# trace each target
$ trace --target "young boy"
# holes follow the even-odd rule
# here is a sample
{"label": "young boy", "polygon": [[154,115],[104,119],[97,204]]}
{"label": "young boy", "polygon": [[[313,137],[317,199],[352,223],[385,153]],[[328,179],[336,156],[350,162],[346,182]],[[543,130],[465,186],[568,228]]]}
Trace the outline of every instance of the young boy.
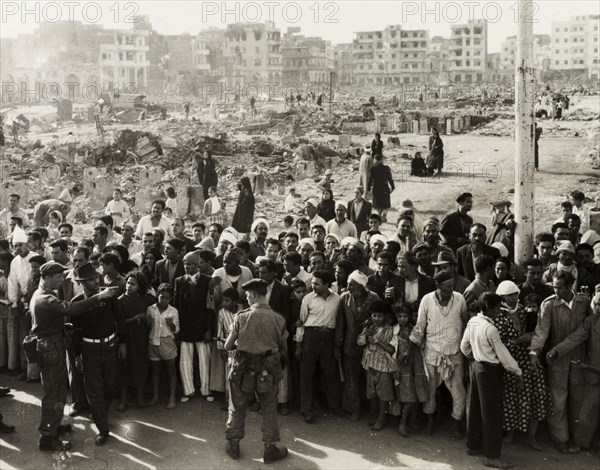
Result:
{"label": "young boy", "polygon": [[295,208],[296,198],[296,192],[295,188],[291,188],[288,195],[285,200],[284,207],[286,212],[289,213],[293,212],[294,208]]}
{"label": "young boy", "polygon": [[395,399],[393,378],[392,374],[397,370],[397,366],[392,357],[395,351],[392,341],[393,337],[393,329],[386,321],[386,308],[384,302],[378,301],[371,304],[371,316],[357,340],[358,346],[365,346],[363,353],[362,366],[367,372],[367,397],[371,403],[371,411],[374,418],[370,421],[372,431],[381,431],[385,425],[387,403]]}
{"label": "young boy", "polygon": [[291,299],[290,316],[287,327],[289,333],[288,340],[288,349],[290,352],[291,362],[290,366],[291,382],[290,392],[294,407],[300,407],[300,363],[295,356],[295,351],[297,343],[293,341],[300,320],[300,311],[303,298],[307,295],[308,291],[306,284],[301,279],[294,279],[291,284]]}
{"label": "young boy", "polygon": [[283,220],[284,224],[284,228],[287,232],[288,231],[293,228],[294,223],[294,219],[292,216],[288,215],[286,216],[285,216]]}
{"label": "young boy", "polygon": [[166,409],[173,409],[177,406],[175,401],[176,381],[176,369],[175,362],[177,355],[177,347],[175,341],[175,336],[179,331],[179,317],[177,309],[170,305],[172,297],[172,289],[169,283],[161,283],[157,289],[158,302],[147,309],[147,316],[150,327],[149,335],[148,354],[152,365],[153,387],[153,397],[149,404],[153,405],[158,402],[159,394],[158,390],[161,370],[161,361],[166,364],[169,381],[169,400]]}
{"label": "young boy", "polygon": [[[237,289],[229,288],[222,292],[222,308],[218,311],[217,326],[217,334],[216,336],[217,348],[223,360],[226,364],[225,372],[226,384],[228,384],[227,378],[229,374],[232,360],[234,355],[234,351],[228,351],[224,349],[225,342],[229,334],[235,318],[239,310],[240,295]],[[228,410],[229,394],[229,390],[226,386],[225,395],[225,402],[221,410]]]}

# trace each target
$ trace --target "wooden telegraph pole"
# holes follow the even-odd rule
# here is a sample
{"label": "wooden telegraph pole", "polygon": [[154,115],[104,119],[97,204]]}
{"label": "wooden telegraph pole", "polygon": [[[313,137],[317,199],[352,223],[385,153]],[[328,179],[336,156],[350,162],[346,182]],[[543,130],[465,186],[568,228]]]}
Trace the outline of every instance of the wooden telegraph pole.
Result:
{"label": "wooden telegraph pole", "polygon": [[533,256],[534,242],[534,193],[535,189],[534,180],[534,153],[535,131],[534,121],[535,81],[533,63],[533,31],[534,7],[532,0],[519,0],[518,43],[515,76],[515,218],[516,225],[515,242],[515,262],[519,264]]}

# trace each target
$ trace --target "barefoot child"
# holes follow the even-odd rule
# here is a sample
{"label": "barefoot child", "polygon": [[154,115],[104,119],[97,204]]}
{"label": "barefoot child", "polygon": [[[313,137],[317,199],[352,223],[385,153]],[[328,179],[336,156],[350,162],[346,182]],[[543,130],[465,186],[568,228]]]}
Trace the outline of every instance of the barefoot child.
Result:
{"label": "barefoot child", "polygon": [[[236,289],[228,288],[222,292],[222,307],[218,312],[216,341],[218,349],[222,359],[226,362],[225,375],[226,379],[228,377],[233,356],[235,351],[228,351],[223,348],[226,340],[229,335],[231,327],[238,312],[240,299],[239,293]],[[226,386],[225,393],[225,402],[222,409],[227,411],[229,400],[229,390]],[[228,384],[227,379],[226,384]]]}
{"label": "barefoot child", "polygon": [[150,326],[148,352],[152,366],[153,386],[153,397],[150,403],[152,405],[156,404],[159,398],[158,390],[161,370],[161,361],[166,363],[169,381],[169,400],[166,409],[172,409],[176,407],[175,397],[176,385],[176,369],[175,362],[177,355],[177,347],[175,341],[175,336],[179,331],[179,322],[178,311],[170,303],[172,296],[172,290],[170,284],[164,283],[157,288],[158,302],[147,309],[147,315]]}
{"label": "barefoot child", "polygon": [[370,422],[372,431],[379,431],[383,429],[385,422],[387,403],[395,399],[393,384],[392,373],[398,369],[392,355],[395,349],[391,344],[393,334],[392,326],[385,322],[385,305],[381,302],[374,302],[371,306],[371,316],[357,340],[357,344],[365,347],[363,353],[362,366],[367,372],[367,397],[371,402],[371,413],[377,417]]}
{"label": "barefoot child", "polygon": [[418,403],[426,403],[429,398],[429,387],[423,364],[421,350],[409,340],[413,326],[410,307],[400,304],[394,304],[393,309],[398,323],[393,328],[393,334],[392,345],[395,349],[394,356],[397,362],[398,371],[394,373],[394,385],[396,393],[396,399],[401,408],[401,420],[398,431],[401,436],[408,437],[407,425],[408,419],[415,416]]}

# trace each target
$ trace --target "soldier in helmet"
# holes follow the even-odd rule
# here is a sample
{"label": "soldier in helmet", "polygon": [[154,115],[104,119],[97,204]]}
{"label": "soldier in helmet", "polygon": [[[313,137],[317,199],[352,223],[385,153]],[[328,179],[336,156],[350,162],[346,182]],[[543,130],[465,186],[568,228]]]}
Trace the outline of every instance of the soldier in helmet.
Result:
{"label": "soldier in helmet", "polygon": [[275,445],[280,439],[277,417],[277,399],[279,384],[286,365],[285,361],[287,348],[287,333],[285,319],[270,307],[266,298],[268,286],[265,280],[252,279],[241,286],[247,294],[249,308],[236,316],[224,349],[235,350],[234,360],[229,377],[230,395],[229,415],[226,427],[226,435],[227,441],[226,452],[234,461],[240,458],[239,442],[244,436],[244,428],[246,413],[256,394],[261,408],[263,441],[265,445],[263,459],[265,464],[277,461],[286,457],[289,451],[284,447],[279,448]]}

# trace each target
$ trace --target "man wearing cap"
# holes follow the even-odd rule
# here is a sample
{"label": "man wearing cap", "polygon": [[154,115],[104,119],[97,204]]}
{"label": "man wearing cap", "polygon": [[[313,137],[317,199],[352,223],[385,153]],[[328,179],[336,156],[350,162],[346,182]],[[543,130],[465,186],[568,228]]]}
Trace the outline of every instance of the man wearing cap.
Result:
{"label": "man wearing cap", "polygon": [[463,380],[463,356],[460,350],[460,344],[467,318],[467,310],[466,303],[462,295],[452,291],[454,281],[452,276],[447,273],[437,273],[434,278],[437,288],[434,292],[426,294],[419,305],[417,322],[410,336],[410,340],[418,346],[424,348],[424,359],[429,379],[429,401],[424,405],[423,410],[428,417],[427,433],[432,434],[434,430],[434,415],[437,409],[436,398],[437,389],[443,380],[452,397],[453,438],[458,439],[461,435],[459,424],[464,415],[466,402],[466,392]]}
{"label": "man wearing cap", "polygon": [[237,314],[225,344],[225,350],[235,350],[234,360],[228,379],[230,394],[229,414],[226,429],[227,446],[226,451],[231,458],[237,461],[240,457],[239,441],[245,436],[244,428],[247,410],[257,396],[259,402],[262,418],[262,437],[264,444],[263,460],[265,465],[285,458],[288,452],[286,447],[277,448],[276,444],[280,439],[277,417],[277,399],[279,383],[286,365],[285,359],[287,352],[287,333],[285,319],[269,307],[266,297],[268,287],[266,281],[259,278],[243,283],[242,287],[246,293],[250,308]]}
{"label": "man wearing cap", "polygon": [[251,228],[251,231],[255,234],[253,239],[250,243],[250,260],[255,263],[257,256],[265,256],[266,252],[266,248],[265,244],[268,237],[269,228],[269,224],[267,220],[263,218],[259,218],[253,221]]}
{"label": "man wearing cap", "polygon": [[312,226],[317,225],[321,225],[326,228],[327,222],[323,218],[318,215],[318,207],[319,203],[317,199],[313,198],[309,198],[305,203],[305,211],[310,223]]}
{"label": "man wearing cap", "polygon": [[441,239],[439,229],[439,222],[436,218],[431,218],[426,220],[423,226],[422,237],[422,244],[426,246],[431,256],[431,260],[436,260],[440,252],[446,251],[448,252],[452,252],[451,248],[445,245],[441,244]]}
{"label": "man wearing cap", "polygon": [[64,359],[66,354],[63,334],[64,326],[64,316],[86,314],[91,308],[116,295],[114,291],[110,289],[71,303],[59,300],[56,296],[56,292],[64,282],[65,267],[51,260],[40,268],[41,281],[39,286],[32,296],[30,306],[32,317],[32,334],[37,337],[37,348],[44,395],[42,399],[41,419],[39,429],[41,436],[39,443],[40,451],[62,451],[70,449],[71,445],[68,441],[61,441],[58,436],[71,430],[69,425],[64,426],[60,424],[63,415],[67,394],[67,386],[68,382],[66,363]]}
{"label": "man wearing cap", "polygon": [[350,237],[358,238],[358,235],[356,226],[346,218],[346,208],[344,204],[340,202],[337,202],[335,208],[335,218],[326,223],[326,229],[327,233],[332,233],[337,235],[341,238]]}
{"label": "man wearing cap", "polygon": [[467,213],[472,210],[473,201],[473,197],[471,193],[466,192],[459,195],[456,201],[459,206],[457,210],[446,215],[442,220],[440,226],[440,233],[444,236],[449,247],[455,252],[462,246],[469,242],[469,232],[470,228],[473,223],[473,219]]}
{"label": "man wearing cap", "polygon": [[485,243],[486,237],[486,227],[482,224],[476,223],[471,226],[469,231],[470,243],[462,246],[456,251],[458,264],[458,273],[462,275],[471,281],[475,280],[475,261],[480,257],[484,255],[490,256],[495,260],[500,257],[500,252],[495,248],[490,246]]}
{"label": "man wearing cap", "polygon": [[224,255],[230,248],[234,248],[237,242],[237,237],[232,233],[228,231],[223,231],[219,238],[218,243],[218,251],[219,253],[216,258],[213,264],[216,269],[223,267],[223,259]]}
{"label": "man wearing cap", "polygon": [[578,265],[575,259],[575,250],[573,244],[568,240],[561,240],[556,243],[556,254],[558,258],[558,261],[549,265],[547,270],[543,273],[543,282],[550,284],[554,276],[557,272],[562,271],[569,272],[574,278],[573,290],[576,292],[584,279],[588,274],[586,270]]}
{"label": "man wearing cap", "polygon": [[168,283],[174,287],[175,279],[185,274],[184,267],[182,261],[182,252],[185,248],[185,243],[177,239],[169,239],[165,245],[164,256],[165,254],[165,258],[156,262],[153,285],[156,290],[161,283]]}
{"label": "man wearing cap", "polygon": [[415,311],[425,295],[436,290],[436,285],[432,278],[418,272],[418,261],[414,252],[410,251],[406,251],[398,254],[397,261],[398,270],[394,273],[399,277],[398,282],[394,284],[393,297],[394,303],[402,303],[412,307]]}
{"label": "man wearing cap", "polygon": [[[579,327],[585,318],[593,314],[588,295],[575,293],[573,287],[575,280],[569,271],[559,271],[553,274],[552,283],[555,294],[549,297],[542,302],[536,328],[531,341],[530,358],[533,366],[541,368],[540,356],[545,346],[552,350]],[[585,343],[579,345],[548,362],[547,374],[552,402],[552,412],[547,418],[548,427],[556,448],[560,453],[577,452],[577,448],[573,445],[569,446],[569,439],[572,434],[574,423],[582,404],[585,381],[581,370],[570,362],[579,361],[585,362],[586,354]],[[574,417],[569,415],[575,411]]]}
{"label": "man wearing cap", "polygon": [[343,256],[351,262],[355,270],[357,270],[368,276],[369,276],[375,272],[369,268],[364,259],[364,244],[354,237],[347,237],[341,243]]}
{"label": "man wearing cap", "polygon": [[344,371],[343,396],[342,402],[346,410],[351,413],[350,420],[355,421],[360,420],[361,404],[361,375],[363,375],[363,368],[361,364],[363,348],[357,344],[357,339],[362,330],[364,323],[370,316],[370,307],[373,302],[380,300],[379,296],[367,288],[368,277],[360,271],[353,271],[348,278],[348,290],[341,294],[341,309],[337,317],[335,332],[335,357],[338,362],[342,362]]}
{"label": "man wearing cap", "polygon": [[333,176],[333,172],[330,168],[325,171],[325,175],[323,179],[317,184],[317,188],[322,191],[328,190],[329,192],[331,189],[331,177]]}
{"label": "man wearing cap", "polygon": [[185,274],[175,279],[174,286],[173,305],[179,313],[181,349],[179,366],[183,388],[183,395],[180,402],[186,402],[195,394],[194,383],[194,348],[198,355],[198,363],[201,388],[201,394],[208,399],[211,395],[209,386],[210,375],[211,346],[216,322],[214,305],[212,295],[212,281],[210,277],[199,272],[200,258],[196,253],[187,253],[183,259]]}
{"label": "man wearing cap", "polygon": [[355,224],[357,231],[359,235],[368,230],[369,224],[369,217],[372,211],[372,204],[363,198],[364,189],[360,186],[354,189],[355,198],[347,203],[348,212],[348,220]]}
{"label": "man wearing cap", "polygon": [[459,275],[456,271],[456,259],[454,253],[450,250],[448,251],[440,251],[438,254],[437,261],[431,263],[435,270],[434,275],[440,272],[446,272],[453,276],[454,282],[453,291],[463,294],[471,282],[463,276]]}
{"label": "man wearing cap", "polygon": [[[85,389],[89,402],[92,418],[99,432],[95,440],[96,445],[103,446],[109,436],[108,409],[113,396],[116,383],[118,362],[126,358],[126,326],[121,307],[116,298],[91,305],[84,314],[73,318],[73,326],[81,329],[82,338],[81,351],[84,376]],[[78,268],[75,280],[83,286],[84,293],[75,297],[72,302],[77,302],[92,298],[100,293],[100,274],[88,263]]]}
{"label": "man wearing cap", "polygon": [[[13,333],[17,338],[18,345],[22,345],[23,340],[29,333],[31,325],[31,321],[29,317],[25,315],[23,299],[27,294],[27,289],[31,276],[31,267],[29,260],[36,254],[29,250],[28,237],[21,227],[16,226],[13,232],[12,242],[14,250],[14,257],[10,265],[10,272],[8,278],[8,301],[10,302],[12,310],[11,314],[14,316],[16,324]],[[23,348],[21,346],[20,351],[20,360],[21,372],[18,377],[19,380],[25,380],[28,376],[28,370],[30,373],[29,377],[33,378],[31,368],[28,364]]]}

